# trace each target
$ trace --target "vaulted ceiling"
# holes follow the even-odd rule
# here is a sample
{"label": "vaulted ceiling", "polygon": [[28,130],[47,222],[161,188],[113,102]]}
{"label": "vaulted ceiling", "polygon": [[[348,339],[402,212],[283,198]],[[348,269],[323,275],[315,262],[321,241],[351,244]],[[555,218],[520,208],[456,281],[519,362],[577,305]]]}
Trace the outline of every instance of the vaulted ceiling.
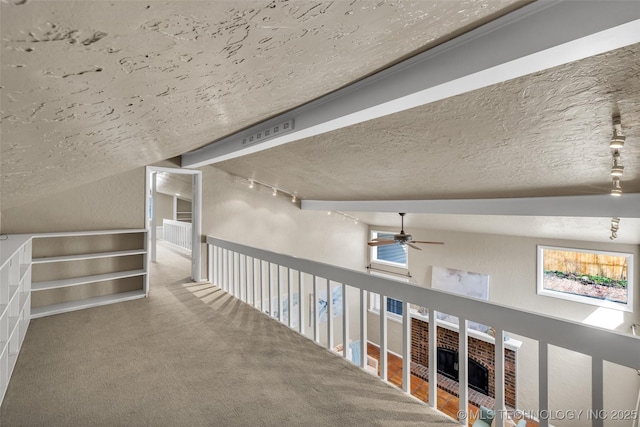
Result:
{"label": "vaulted ceiling", "polygon": [[[129,2],[5,1],[0,6],[2,60],[0,64],[2,207],[13,207],[52,193],[180,155],[324,95],[519,8],[530,1],[302,1]],[[640,45],[636,44],[397,113],[213,165],[235,175],[254,178],[307,198],[332,200],[466,198],[604,194],[610,187],[611,154],[609,147],[612,114],[621,113],[628,143],[623,152],[625,192],[640,192]],[[573,221],[558,218],[547,230],[571,229],[566,236],[580,236],[580,230],[596,229],[593,218],[572,228]],[[370,214],[368,221],[395,225],[395,217]],[[640,242],[640,224],[630,219],[636,233],[625,241]],[[429,216],[414,225],[437,227]],[[498,233],[498,217],[484,225]],[[532,229],[542,221],[529,220]]]}

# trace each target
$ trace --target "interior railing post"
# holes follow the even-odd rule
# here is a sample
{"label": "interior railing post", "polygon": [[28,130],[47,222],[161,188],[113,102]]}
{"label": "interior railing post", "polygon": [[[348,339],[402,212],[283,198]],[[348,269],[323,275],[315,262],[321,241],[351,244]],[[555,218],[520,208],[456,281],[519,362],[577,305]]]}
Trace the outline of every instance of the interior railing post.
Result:
{"label": "interior railing post", "polygon": [[437,370],[437,349],[438,345],[437,338],[437,313],[433,308],[429,308],[429,323],[428,330],[429,338],[428,342],[429,344],[428,353],[429,367],[428,365],[429,373],[429,405],[433,408],[437,408],[437,396],[438,390],[437,385],[438,381]]}
{"label": "interior railing post", "polygon": [[314,341],[318,343],[320,342],[319,317],[319,313],[317,301],[318,301],[318,291],[317,278],[314,274],[313,279],[313,298],[312,302],[313,306],[313,317],[314,337]]}
{"label": "interior railing post", "polygon": [[[548,414],[549,405],[548,404],[548,344],[545,342],[539,341],[539,390],[539,414]],[[548,416],[540,416],[539,423],[540,427],[549,427],[549,421]]]}
{"label": "interior railing post", "polygon": [[238,254],[238,263],[237,267],[238,285],[238,295],[240,300],[246,303],[246,299],[245,290],[243,286],[243,278],[242,276],[244,268],[243,267],[243,254],[239,253]]}
{"label": "interior railing post", "polygon": [[495,411],[496,425],[502,427],[506,419],[505,414],[505,366],[504,359],[505,355],[504,348],[504,334],[501,328],[495,328],[495,358],[495,381],[494,385],[495,391]]}
{"label": "interior railing post", "polygon": [[403,365],[402,378],[402,388],[405,393],[410,393],[411,389],[410,382],[411,374],[410,370],[411,360],[411,326],[410,305],[408,301],[404,299],[403,304],[402,334],[403,343],[402,341],[402,361]]}
{"label": "interior railing post", "polygon": [[278,264],[276,267],[277,292],[277,301],[278,319],[282,324],[283,322],[282,298],[281,289],[281,281],[280,272],[281,266]]}
{"label": "interior railing post", "polygon": [[299,269],[298,274],[298,288],[299,292],[298,294],[299,314],[298,312],[299,319],[298,330],[300,334],[304,335],[305,333],[304,317],[305,309],[304,287],[303,280],[303,273]]}
{"label": "interior railing post", "polygon": [[605,418],[604,405],[604,398],[603,394],[604,388],[604,368],[602,359],[594,356],[592,356],[592,379],[591,383],[592,391],[592,402],[591,406],[592,410],[592,427],[603,427]]}
{"label": "interior railing post", "polygon": [[387,371],[387,324],[386,318],[387,308],[387,297],[381,293],[379,296],[379,301],[380,307],[379,311],[380,329],[380,345],[379,349],[380,357],[380,377],[386,382],[388,378]]}
{"label": "interior railing post", "polygon": [[209,283],[213,283],[213,249],[214,251],[213,245],[211,245],[207,244],[207,280]]}
{"label": "interior railing post", "polygon": [[[240,299],[242,298],[241,279],[241,254],[237,252],[234,254],[235,282],[234,289],[236,293],[236,298]],[[237,262],[235,261],[237,257]]]}
{"label": "interior railing post", "polygon": [[342,284],[342,300],[343,320],[342,324],[343,334],[343,357],[348,359],[349,339],[349,317],[347,295],[347,286],[344,284]]}
{"label": "interior railing post", "polygon": [[289,327],[292,328],[293,324],[293,305],[292,290],[291,269],[287,267],[287,274],[288,308],[288,317],[287,321]]}
{"label": "interior railing post", "polygon": [[274,303],[273,305],[272,278],[272,270],[271,263],[269,262],[267,263],[268,271],[268,282],[267,280],[268,288],[268,308],[267,313],[269,313],[269,316],[273,317],[273,311]]}
{"label": "interior railing post", "polygon": [[248,265],[249,257],[246,255],[244,255],[244,275],[245,297],[245,302],[250,305],[249,282],[248,269]]}
{"label": "interior railing post", "polygon": [[[459,412],[468,415],[468,334],[468,320],[461,317],[459,319],[459,337],[458,370],[459,377],[458,381],[459,391]],[[467,425],[468,416],[460,417],[460,423],[463,425]]]}
{"label": "interior railing post", "polygon": [[264,268],[262,259],[260,259],[259,262],[259,276],[260,292],[260,296],[261,306],[260,308],[262,312],[265,312],[265,294],[264,290],[265,286],[264,281],[263,268]]}
{"label": "interior railing post", "polygon": [[360,349],[361,353],[360,356],[360,360],[361,368],[366,368],[368,364],[368,347],[367,326],[368,302],[367,300],[368,296],[368,292],[361,288],[360,291],[360,338],[361,344]]}
{"label": "interior railing post", "polygon": [[327,278],[327,308],[326,312],[327,316],[327,348],[332,350],[333,346],[333,304],[332,293],[331,280]]}
{"label": "interior railing post", "polygon": [[227,249],[226,252],[226,261],[225,272],[226,278],[225,282],[226,286],[226,292],[231,294],[231,280],[230,276],[231,268],[231,251]]}
{"label": "interior railing post", "polygon": [[252,305],[255,309],[257,300],[256,297],[256,293],[255,272],[255,258],[251,256],[251,287]]}
{"label": "interior railing post", "polygon": [[223,249],[220,247],[218,247],[217,252],[217,261],[218,269],[217,267],[218,281],[218,286],[222,289],[224,289],[223,275],[224,271],[224,267],[223,263],[224,259],[223,254]]}

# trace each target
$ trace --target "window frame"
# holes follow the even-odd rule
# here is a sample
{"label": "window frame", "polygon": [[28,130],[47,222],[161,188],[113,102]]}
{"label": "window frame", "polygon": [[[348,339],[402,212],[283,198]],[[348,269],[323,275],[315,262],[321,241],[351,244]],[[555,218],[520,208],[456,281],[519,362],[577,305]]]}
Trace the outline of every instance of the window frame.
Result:
{"label": "window frame", "polygon": [[[537,245],[537,294],[575,302],[629,312],[633,312],[634,296],[634,257],[632,253],[573,248]],[[627,261],[627,299],[626,303],[609,300],[590,297],[586,295],[580,295],[544,288],[544,250],[557,250],[571,252],[626,257]]]}
{"label": "window frame", "polygon": [[[385,265],[397,268],[409,270],[408,264],[409,260],[408,253],[406,246],[403,250],[405,251],[405,263],[399,263],[391,261],[384,260],[377,257],[378,251],[378,247],[374,246],[370,246],[370,262],[378,264]],[[378,237],[379,234],[390,234],[392,235],[396,233],[390,231],[383,231],[371,229],[370,232],[370,239],[372,240]]]}

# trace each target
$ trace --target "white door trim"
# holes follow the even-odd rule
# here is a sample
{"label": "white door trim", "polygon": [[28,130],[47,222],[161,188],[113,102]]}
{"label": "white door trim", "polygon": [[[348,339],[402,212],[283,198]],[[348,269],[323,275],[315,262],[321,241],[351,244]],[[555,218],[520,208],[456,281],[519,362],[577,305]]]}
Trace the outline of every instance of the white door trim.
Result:
{"label": "white door trim", "polygon": [[[192,175],[192,230],[193,234],[192,239],[192,266],[191,277],[193,281],[201,281],[201,262],[202,257],[201,250],[201,244],[202,236],[201,232],[202,220],[202,171],[189,169],[161,167],[157,166],[146,166],[145,192],[144,203],[145,228],[150,231],[151,240],[150,249],[150,261],[156,262],[156,231],[155,216],[156,212],[155,193],[156,192],[154,175],[158,172],[165,172],[179,174]],[[151,219],[148,218],[147,212],[149,195],[153,195],[154,205]]]}

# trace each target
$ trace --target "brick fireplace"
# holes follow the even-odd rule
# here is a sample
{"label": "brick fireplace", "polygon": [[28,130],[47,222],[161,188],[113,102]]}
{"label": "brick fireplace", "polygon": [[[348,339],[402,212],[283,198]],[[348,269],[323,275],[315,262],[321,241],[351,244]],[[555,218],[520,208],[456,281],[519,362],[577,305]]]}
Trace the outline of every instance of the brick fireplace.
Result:
{"label": "brick fireplace", "polygon": [[[472,366],[470,371],[477,372],[478,381],[482,382],[484,371],[488,377],[488,396],[495,399],[495,347],[493,343],[470,336],[468,346],[469,359],[479,366]],[[414,317],[412,318],[411,357],[412,362],[425,367],[429,367],[429,347],[428,340],[429,322]],[[439,325],[437,332],[437,346],[439,350],[439,370],[448,370],[448,373],[440,372],[450,378],[454,378],[450,368],[444,368],[446,363],[455,359],[458,351],[458,332]],[[511,407],[516,407],[516,352],[505,347],[505,403]],[[457,395],[457,385],[453,390],[448,390],[449,381],[439,381],[439,385],[449,392]],[[478,391],[481,388],[475,387]],[[423,372],[428,371],[424,368]]]}

